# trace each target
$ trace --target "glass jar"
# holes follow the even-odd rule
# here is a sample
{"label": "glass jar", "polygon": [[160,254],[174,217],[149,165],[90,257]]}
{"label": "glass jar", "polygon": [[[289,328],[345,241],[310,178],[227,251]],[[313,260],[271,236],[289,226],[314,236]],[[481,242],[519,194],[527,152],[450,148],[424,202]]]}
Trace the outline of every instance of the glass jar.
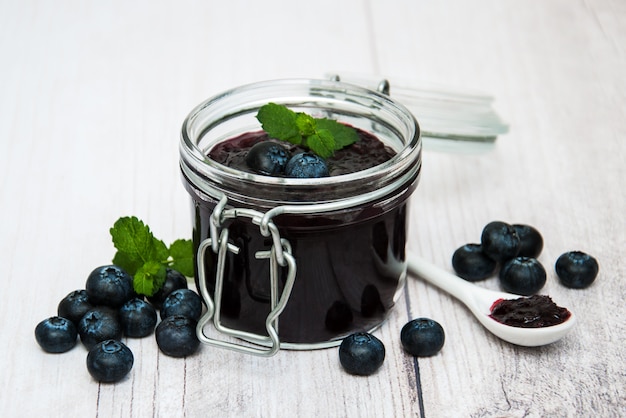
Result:
{"label": "glass jar", "polygon": [[[407,229],[408,199],[417,186],[421,169],[421,143],[419,127],[413,115],[403,106],[384,94],[338,81],[298,79],[260,82],[229,90],[202,103],[192,110],[183,123],[180,147],[180,164],[184,186],[191,196],[193,215],[193,240],[196,253],[196,284],[208,310],[198,323],[198,337],[203,343],[265,356],[275,354],[279,348],[310,349],[334,346],[352,332],[373,330],[384,321],[403,289],[406,276],[405,248]],[[256,116],[259,108],[270,102],[285,105],[294,111],[334,119],[373,134],[396,153],[390,160],[367,170],[324,178],[304,179],[264,176],[234,169],[211,160],[207,155],[214,144],[261,128]],[[216,329],[208,336],[205,326],[212,321]]]}

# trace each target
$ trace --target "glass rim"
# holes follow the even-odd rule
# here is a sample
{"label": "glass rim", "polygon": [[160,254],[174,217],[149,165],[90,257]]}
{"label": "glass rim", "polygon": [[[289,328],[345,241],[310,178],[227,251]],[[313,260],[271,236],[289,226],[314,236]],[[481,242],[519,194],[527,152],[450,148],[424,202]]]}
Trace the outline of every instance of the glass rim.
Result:
{"label": "glass rim", "polygon": [[[364,183],[383,180],[387,177],[393,177],[397,168],[416,163],[421,164],[421,141],[420,130],[417,120],[410,110],[387,95],[361,86],[334,80],[297,78],[269,80],[251,83],[230,89],[206,99],[191,110],[184,120],[181,128],[180,149],[181,164],[185,164],[194,171],[210,178],[218,177],[224,182],[243,182],[250,185],[257,184],[271,187],[275,186],[303,190],[347,184],[355,182]],[[403,145],[394,156],[385,162],[364,170],[334,176],[308,179],[269,176],[242,171],[219,163],[209,158],[198,144],[202,137],[193,138],[191,127],[201,113],[212,107],[229,103],[235,98],[251,97],[250,109],[255,107],[255,103],[259,104],[257,108],[270,101],[277,102],[278,98],[291,99],[296,97],[330,103],[339,103],[343,101],[331,95],[332,93],[362,98],[379,104],[379,109],[401,121],[407,133],[407,138],[402,138]],[[260,97],[271,92],[274,97],[263,101]],[[366,107],[356,101],[350,105]],[[213,124],[220,124],[217,119]]]}

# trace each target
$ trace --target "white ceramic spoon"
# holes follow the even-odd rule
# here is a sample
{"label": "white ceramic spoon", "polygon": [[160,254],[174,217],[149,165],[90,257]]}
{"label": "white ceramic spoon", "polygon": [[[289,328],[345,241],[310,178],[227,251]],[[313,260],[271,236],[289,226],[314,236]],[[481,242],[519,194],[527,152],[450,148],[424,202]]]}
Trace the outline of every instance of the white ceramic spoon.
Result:
{"label": "white ceramic spoon", "polygon": [[481,288],[455,275],[436,267],[414,254],[407,252],[408,272],[428,282],[445,291],[465,304],[483,326],[496,336],[506,341],[517,345],[530,347],[550,344],[564,337],[574,327],[576,320],[573,312],[565,322],[557,325],[539,328],[523,328],[506,325],[499,322],[490,317],[491,308],[495,301],[502,299],[517,299],[522,296]]}

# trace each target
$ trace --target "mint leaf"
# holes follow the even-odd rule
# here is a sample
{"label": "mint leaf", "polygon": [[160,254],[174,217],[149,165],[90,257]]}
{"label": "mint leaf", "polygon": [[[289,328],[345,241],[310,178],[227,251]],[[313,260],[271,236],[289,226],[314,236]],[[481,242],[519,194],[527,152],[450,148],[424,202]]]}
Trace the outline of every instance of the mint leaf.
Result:
{"label": "mint leaf", "polygon": [[133,278],[133,286],[135,291],[139,294],[149,296],[153,296],[162,286],[166,278],[166,268],[160,263],[156,261],[148,261],[138,269]]}
{"label": "mint leaf", "polygon": [[323,130],[318,130],[316,134],[312,135],[307,138],[307,146],[314,152],[318,155],[323,158],[327,158],[333,155],[334,151],[335,142],[332,135],[330,131],[325,129],[321,129]]}
{"label": "mint leaf", "polygon": [[189,277],[193,277],[195,272],[194,269],[194,263],[193,244],[191,240],[186,240],[180,239],[173,242],[170,246],[170,254],[173,260],[170,267],[178,271],[185,276]]}
{"label": "mint leaf", "polygon": [[319,130],[325,129],[331,132],[335,142],[335,150],[341,149],[358,141],[359,137],[355,129],[331,119],[316,119],[316,125]]}
{"label": "mint leaf", "polygon": [[257,119],[261,122],[263,130],[267,132],[269,136],[296,144],[300,144],[302,140],[302,136],[299,131],[296,121],[296,113],[284,106],[273,103],[269,103],[258,110]]}
{"label": "mint leaf", "polygon": [[131,256],[126,253],[121,251],[117,251],[112,261],[116,265],[120,267],[132,276],[135,274],[138,269],[142,266],[143,262],[137,258]]}
{"label": "mint leaf", "polygon": [[[149,227],[136,217],[123,217],[117,220],[114,225],[110,230],[114,245],[120,253],[124,253],[118,257],[125,260],[131,266],[135,266],[134,271],[139,265],[149,261],[165,261],[169,257],[169,253],[165,244],[154,237]],[[132,275],[134,273],[131,269],[127,272]]]}
{"label": "mint leaf", "polygon": [[174,241],[169,248],[162,241],[155,238],[149,227],[136,217],[120,217],[109,231],[114,245],[117,250],[113,258],[113,263],[127,271],[133,278],[133,286],[138,294],[151,296],[161,288],[166,278],[166,268],[171,267],[187,277],[194,277],[194,258],[192,241],[182,239]]}
{"label": "mint leaf", "polygon": [[316,128],[316,123],[315,119],[311,116],[307,114],[303,113],[297,113],[296,116],[295,122],[301,136],[309,136],[315,134]]}
{"label": "mint leaf", "polygon": [[263,129],[270,137],[306,147],[323,158],[327,158],[333,155],[335,151],[345,147],[357,141],[359,137],[355,129],[331,119],[323,118],[315,118],[302,112],[296,113],[285,106],[272,103],[268,103],[260,108],[256,117],[261,123]]}

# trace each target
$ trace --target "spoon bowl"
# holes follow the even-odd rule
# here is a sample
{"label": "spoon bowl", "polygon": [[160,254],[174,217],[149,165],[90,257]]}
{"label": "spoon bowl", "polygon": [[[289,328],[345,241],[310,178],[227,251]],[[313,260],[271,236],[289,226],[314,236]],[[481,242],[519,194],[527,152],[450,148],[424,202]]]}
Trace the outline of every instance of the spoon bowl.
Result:
{"label": "spoon bowl", "polygon": [[569,318],[561,324],[537,328],[526,328],[507,325],[499,322],[489,316],[494,303],[502,299],[518,299],[523,296],[481,288],[455,275],[434,266],[415,254],[407,252],[408,272],[432,284],[463,302],[484,327],[496,336],[512,344],[530,347],[546,345],[559,340],[569,333],[575,325],[576,320],[572,311]]}

